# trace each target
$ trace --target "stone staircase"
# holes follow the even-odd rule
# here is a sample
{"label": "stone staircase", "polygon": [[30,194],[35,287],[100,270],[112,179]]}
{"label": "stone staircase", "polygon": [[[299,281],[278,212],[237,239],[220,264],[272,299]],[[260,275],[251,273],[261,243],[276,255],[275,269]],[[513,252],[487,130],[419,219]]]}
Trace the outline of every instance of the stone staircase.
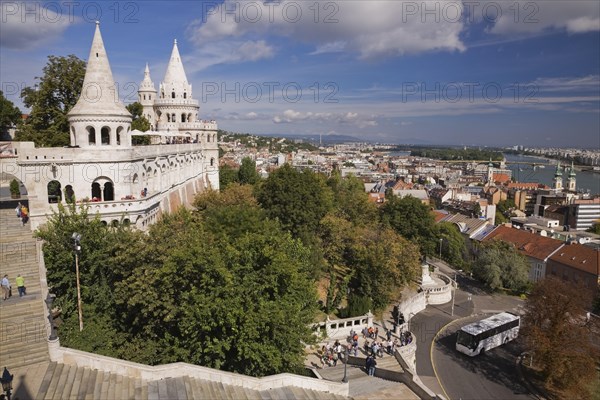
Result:
{"label": "stone staircase", "polygon": [[266,400],[273,399],[293,399],[336,400],[347,399],[342,396],[289,386],[281,388],[260,391],[193,378],[187,376],[150,381],[139,378],[124,376],[87,368],[51,362],[48,366],[36,396],[37,400],[48,399],[87,399],[94,400],[133,399],[154,400],[219,399],[241,400],[246,399]]}
{"label": "stone staircase", "polygon": [[[18,368],[49,361],[47,338],[45,311],[41,290],[37,246],[37,241],[33,238],[29,225],[22,226],[13,209],[0,209],[0,276],[7,274],[12,287],[12,297],[5,301],[0,301],[0,367],[6,366],[10,369]],[[24,277],[27,295],[19,298],[15,278],[19,274]]]}

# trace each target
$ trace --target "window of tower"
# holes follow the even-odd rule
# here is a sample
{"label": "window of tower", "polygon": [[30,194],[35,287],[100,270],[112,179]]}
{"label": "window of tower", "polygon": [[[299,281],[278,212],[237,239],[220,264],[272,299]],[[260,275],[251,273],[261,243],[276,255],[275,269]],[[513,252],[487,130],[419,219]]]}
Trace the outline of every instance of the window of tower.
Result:
{"label": "window of tower", "polygon": [[96,145],[95,127],[88,126],[86,129],[88,133],[88,141],[89,145]]}
{"label": "window of tower", "polygon": [[174,100],[175,96],[175,94],[174,90],[171,94],[171,96]]}
{"label": "window of tower", "polygon": [[121,143],[121,134],[124,129],[122,126],[120,126],[117,128],[116,139],[117,143],[115,144],[120,145]]}
{"label": "window of tower", "polygon": [[143,98],[145,100],[146,100],[146,96],[144,93]]}
{"label": "window of tower", "polygon": [[101,144],[104,145],[109,145],[110,143],[110,128],[106,127],[102,127],[101,132]]}
{"label": "window of tower", "polygon": [[61,186],[60,182],[56,180],[52,180],[47,184],[48,198],[48,203],[57,203],[61,201],[62,195],[61,190]]}
{"label": "window of tower", "polygon": [[167,122],[171,122],[171,118],[170,114],[167,114]]}
{"label": "window of tower", "polygon": [[213,158],[211,158],[210,162],[210,166],[213,167],[214,167],[215,159]]}
{"label": "window of tower", "polygon": [[152,99],[151,95],[148,95],[148,99],[151,100]]}
{"label": "window of tower", "polygon": [[184,123],[186,122],[186,115],[187,114],[183,113],[181,115],[181,122]]}
{"label": "window of tower", "polygon": [[183,95],[184,99],[188,98],[187,97],[187,93],[185,91]]}

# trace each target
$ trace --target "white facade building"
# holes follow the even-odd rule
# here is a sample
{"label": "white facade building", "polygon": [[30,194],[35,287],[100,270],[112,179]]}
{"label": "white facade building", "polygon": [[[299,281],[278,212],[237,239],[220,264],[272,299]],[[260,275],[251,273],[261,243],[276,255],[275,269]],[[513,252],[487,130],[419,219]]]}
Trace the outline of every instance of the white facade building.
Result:
{"label": "white facade building", "polygon": [[32,230],[44,223],[58,202],[75,202],[90,205],[89,214],[98,214],[105,223],[116,224],[122,220],[134,224],[141,229],[146,229],[161,213],[174,211],[181,206],[190,206],[196,194],[208,188],[219,190],[218,147],[215,121],[205,122],[198,120],[199,105],[192,97],[191,85],[187,81],[176,43],[173,49],[170,62],[157,99],[147,67],[139,92],[145,115],[157,130],[166,130],[172,134],[167,144],[133,146],[131,136],[131,115],[119,100],[99,26],[97,22],[88,62],[81,95],[77,103],[68,113],[71,146],[67,148],[35,148],[33,142],[11,142],[0,160],[3,176],[13,176],[23,183],[28,193],[31,226]]}

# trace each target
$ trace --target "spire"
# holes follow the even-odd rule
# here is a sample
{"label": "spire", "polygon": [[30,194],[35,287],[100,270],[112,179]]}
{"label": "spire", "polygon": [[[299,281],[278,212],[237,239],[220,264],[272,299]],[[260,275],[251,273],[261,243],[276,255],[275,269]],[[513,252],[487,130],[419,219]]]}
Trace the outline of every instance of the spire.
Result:
{"label": "spire", "polygon": [[177,44],[177,40],[175,38],[171,56],[164,79],[162,84],[169,85],[180,86],[187,85],[187,78],[183,66],[179,52]]}
{"label": "spire", "polygon": [[156,90],[154,84],[151,79],[150,75],[150,71],[147,62],[146,65],[144,73],[144,78],[142,82],[140,83],[140,87],[139,91],[147,91],[156,92]]}
{"label": "spire", "polygon": [[131,117],[131,115],[120,101],[118,97],[118,92],[112,74],[108,58],[100,31],[99,22],[96,20],[96,27],[87,63],[83,86],[81,95],[78,101],[68,114],[69,116],[94,115],[114,115]]}
{"label": "spire", "polygon": [[574,178],[576,175],[574,167],[574,163],[573,160],[570,168],[569,176],[570,178]]}
{"label": "spire", "polygon": [[562,170],[560,162],[560,160],[557,164],[556,170],[555,173],[555,178],[559,178],[562,177]]}

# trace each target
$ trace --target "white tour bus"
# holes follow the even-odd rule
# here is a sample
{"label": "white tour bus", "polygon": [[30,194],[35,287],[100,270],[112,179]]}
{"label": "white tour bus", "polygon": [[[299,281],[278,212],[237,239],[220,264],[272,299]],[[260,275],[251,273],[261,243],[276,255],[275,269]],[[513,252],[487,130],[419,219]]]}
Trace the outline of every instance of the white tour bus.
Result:
{"label": "white tour bus", "polygon": [[477,322],[472,323],[461,328],[457,333],[456,350],[471,356],[477,355],[506,343],[516,338],[518,335],[520,324],[520,317],[516,315],[506,312],[502,312]]}

